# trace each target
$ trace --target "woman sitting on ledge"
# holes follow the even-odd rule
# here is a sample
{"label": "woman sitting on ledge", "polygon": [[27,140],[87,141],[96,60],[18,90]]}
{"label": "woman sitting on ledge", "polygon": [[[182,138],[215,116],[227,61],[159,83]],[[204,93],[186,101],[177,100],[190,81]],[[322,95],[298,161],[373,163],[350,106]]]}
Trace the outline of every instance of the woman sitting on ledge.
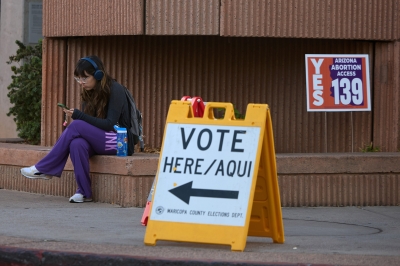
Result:
{"label": "woman sitting on ledge", "polygon": [[[75,80],[80,84],[82,89],[81,93],[82,111],[74,108],[71,109],[63,108],[64,113],[74,120],[63,132],[50,152],[41,160],[33,166],[21,169],[21,174],[27,178],[36,179],[49,179],[53,176],[60,177],[69,155],[73,164],[75,177],[78,187],[75,194],[68,200],[72,203],[79,203],[92,201],[92,197],[91,180],[89,174],[89,158],[94,155],[116,155],[116,134],[114,131],[114,125],[118,125],[122,127],[128,127],[129,123],[129,112],[127,98],[125,92],[125,88],[110,77],[104,69],[103,64],[97,56],[91,56],[82,58],[78,61],[74,72]],[[133,154],[133,141],[128,141],[128,155]],[[133,139],[129,130],[128,132],[128,139]]]}

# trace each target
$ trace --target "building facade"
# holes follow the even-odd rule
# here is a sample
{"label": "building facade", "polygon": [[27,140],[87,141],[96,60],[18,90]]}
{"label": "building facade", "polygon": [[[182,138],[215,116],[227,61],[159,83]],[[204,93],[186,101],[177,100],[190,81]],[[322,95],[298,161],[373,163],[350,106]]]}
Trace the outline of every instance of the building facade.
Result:
{"label": "building facade", "polygon": [[[118,1],[102,0],[93,1],[83,0],[43,0],[43,58],[42,145],[52,146],[62,131],[63,113],[57,107],[57,102],[65,102],[68,106],[79,107],[79,87],[73,79],[73,72],[76,61],[83,56],[95,54],[102,58],[106,68],[113,77],[131,90],[144,116],[144,134],[147,147],[161,148],[166,115],[171,100],[179,100],[183,95],[200,96],[206,102],[230,102],[244,115],[248,103],[267,103],[271,110],[276,153],[289,153],[359,152],[361,148],[372,143],[382,151],[397,152],[400,148],[399,121],[400,117],[399,72],[400,57],[399,36],[399,0],[337,0],[191,0],[122,0]],[[305,54],[369,54],[372,111],[354,112],[307,112],[306,101]]]}

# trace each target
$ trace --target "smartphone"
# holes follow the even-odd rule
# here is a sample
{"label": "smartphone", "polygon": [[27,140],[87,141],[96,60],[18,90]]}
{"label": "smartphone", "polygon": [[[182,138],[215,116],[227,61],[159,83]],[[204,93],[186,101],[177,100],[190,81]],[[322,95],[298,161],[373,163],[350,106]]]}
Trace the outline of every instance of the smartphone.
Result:
{"label": "smartphone", "polygon": [[58,106],[62,108],[66,109],[70,110],[69,109],[66,105],[59,103],[57,103]]}

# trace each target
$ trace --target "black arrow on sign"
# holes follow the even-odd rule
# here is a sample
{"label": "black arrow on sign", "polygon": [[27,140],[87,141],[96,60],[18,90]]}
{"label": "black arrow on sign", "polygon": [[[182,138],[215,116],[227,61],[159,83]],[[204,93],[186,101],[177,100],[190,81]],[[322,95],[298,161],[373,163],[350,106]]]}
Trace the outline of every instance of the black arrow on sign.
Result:
{"label": "black arrow on sign", "polygon": [[193,189],[192,186],[193,181],[190,182],[170,190],[168,191],[170,192],[177,197],[189,205],[190,197],[202,197],[215,198],[234,199],[238,199],[239,191],[216,190],[204,189]]}

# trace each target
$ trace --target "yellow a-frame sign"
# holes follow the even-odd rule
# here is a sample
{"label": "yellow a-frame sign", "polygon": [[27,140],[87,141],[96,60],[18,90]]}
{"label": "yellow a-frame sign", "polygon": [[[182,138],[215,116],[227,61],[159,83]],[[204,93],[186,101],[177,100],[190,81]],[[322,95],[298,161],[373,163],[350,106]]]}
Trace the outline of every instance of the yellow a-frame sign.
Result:
{"label": "yellow a-frame sign", "polygon": [[[172,101],[167,118],[153,196],[151,209],[144,240],[145,245],[155,245],[157,240],[177,241],[229,245],[233,251],[243,251],[246,244],[247,236],[271,237],[275,243],[284,243],[284,233],[277,176],[272,127],[268,105],[264,104],[248,104],[245,119],[235,119],[233,105],[228,103],[207,102],[203,118],[194,117],[190,103],[183,101]],[[223,119],[216,119],[213,112],[225,108],[225,115]]]}

